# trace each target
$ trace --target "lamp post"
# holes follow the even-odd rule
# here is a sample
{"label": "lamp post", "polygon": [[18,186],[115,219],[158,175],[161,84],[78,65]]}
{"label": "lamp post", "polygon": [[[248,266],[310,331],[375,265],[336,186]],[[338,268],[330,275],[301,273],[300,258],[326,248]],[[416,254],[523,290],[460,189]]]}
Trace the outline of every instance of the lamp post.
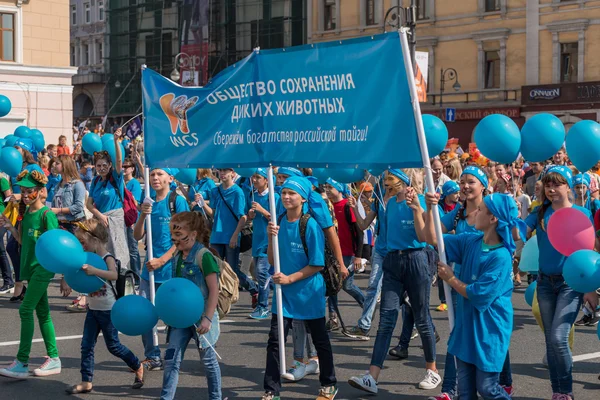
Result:
{"label": "lamp post", "polygon": [[[416,51],[416,29],[417,11],[416,0],[411,0],[411,5],[405,8],[398,5],[394,6],[387,10],[384,18],[383,31],[385,34],[387,25],[400,29],[403,25],[409,28],[410,43],[409,41],[411,59],[414,67],[416,63],[415,53]],[[391,22],[387,22],[391,14]],[[395,14],[391,13],[396,10]]]}
{"label": "lamp post", "polygon": [[452,86],[455,91],[459,91],[461,89],[461,85],[458,81],[458,76],[457,71],[453,68],[442,69],[441,68],[440,85],[440,109],[443,105],[443,100],[444,86],[447,81],[455,81],[454,85]]}
{"label": "lamp post", "polygon": [[176,55],[174,61],[174,68],[170,75],[172,80],[178,82],[181,77],[179,70],[183,66],[184,60],[187,60],[187,63],[190,67],[192,74],[192,79],[195,85],[196,81],[195,76],[196,71],[195,58],[186,53],[182,52]]}

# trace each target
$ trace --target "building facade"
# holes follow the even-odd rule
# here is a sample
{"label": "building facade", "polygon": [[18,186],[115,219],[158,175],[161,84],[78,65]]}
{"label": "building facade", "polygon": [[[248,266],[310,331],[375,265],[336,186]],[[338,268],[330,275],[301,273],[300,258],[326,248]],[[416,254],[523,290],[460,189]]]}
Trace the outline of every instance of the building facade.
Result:
{"label": "building facade", "polygon": [[77,68],[77,74],[73,78],[73,117],[76,124],[80,121],[85,120],[100,121],[107,111],[107,98],[106,87],[107,77],[103,59],[108,52],[106,42],[107,0],[70,0],[69,10],[70,32],[70,62],[72,66]]}
{"label": "building facade", "polygon": [[[422,104],[423,111],[445,117],[449,114],[455,122],[448,122],[450,137],[458,137],[463,148],[472,140],[473,129],[481,118],[491,113],[502,113],[512,118],[521,126],[527,118],[539,112],[550,112],[560,117],[567,127],[581,119],[600,119],[600,108],[594,102],[600,98],[597,84],[600,79],[600,66],[592,57],[600,51],[600,0],[475,0],[453,1],[413,0],[417,7],[417,50],[427,52],[429,56],[427,103]],[[397,18],[396,6],[410,6],[411,0],[311,0],[310,42],[319,42],[374,34],[395,29]],[[543,98],[544,89],[551,93],[556,88],[560,94]]]}
{"label": "building facade", "polygon": [[71,80],[77,69],[70,67],[69,18],[69,0],[46,0],[42,1],[12,0],[0,0],[0,88],[0,92],[10,98],[13,106],[10,114],[0,119],[0,131],[3,135],[12,134],[17,126],[24,125],[39,129],[44,133],[47,143],[58,143],[58,136],[65,134],[70,140],[72,131],[72,98],[73,88]]}

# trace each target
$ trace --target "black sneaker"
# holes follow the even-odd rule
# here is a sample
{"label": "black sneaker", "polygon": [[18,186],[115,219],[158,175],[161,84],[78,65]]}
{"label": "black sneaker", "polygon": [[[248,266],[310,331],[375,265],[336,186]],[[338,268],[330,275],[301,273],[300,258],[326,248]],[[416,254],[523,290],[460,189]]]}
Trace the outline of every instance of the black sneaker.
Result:
{"label": "black sneaker", "polygon": [[328,322],[326,324],[326,330],[329,332],[334,331],[339,329],[339,324],[337,318],[338,317],[333,316],[335,317],[330,317]]}
{"label": "black sneaker", "polygon": [[594,315],[594,316],[590,318],[590,319],[586,325],[587,326],[594,326],[598,325],[600,318],[598,316]]}
{"label": "black sneaker", "polygon": [[140,363],[149,371],[162,370],[163,368],[163,364],[162,360],[145,359],[145,360]]}
{"label": "black sneaker", "polygon": [[14,283],[13,285],[9,285],[5,284],[1,287],[0,288],[0,294],[4,294],[10,292],[14,290]]}
{"label": "black sneaker", "polygon": [[369,335],[369,331],[363,329],[358,326],[355,326],[348,329],[343,329],[342,332],[344,335],[350,338],[364,341],[368,341],[370,339]]}
{"label": "black sneaker", "polygon": [[408,358],[408,349],[406,348],[401,348],[399,345],[394,348],[390,350],[388,354],[399,359],[404,359]]}
{"label": "black sneaker", "polygon": [[[575,326],[587,326],[594,318],[590,315],[584,315],[581,319],[575,322]],[[596,325],[598,322],[596,318],[596,320]]]}

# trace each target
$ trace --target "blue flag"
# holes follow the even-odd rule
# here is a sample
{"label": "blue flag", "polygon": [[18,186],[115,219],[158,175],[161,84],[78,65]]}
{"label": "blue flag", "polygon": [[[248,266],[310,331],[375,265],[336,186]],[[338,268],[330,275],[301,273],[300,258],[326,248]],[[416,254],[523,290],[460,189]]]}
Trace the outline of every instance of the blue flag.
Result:
{"label": "blue flag", "polygon": [[206,167],[262,167],[266,165],[314,167],[358,168],[421,167],[422,163],[412,106],[399,35],[394,33],[273,50],[258,50],[223,71],[203,88],[182,87],[147,68],[142,73],[145,154],[148,165],[156,167],[195,168]]}

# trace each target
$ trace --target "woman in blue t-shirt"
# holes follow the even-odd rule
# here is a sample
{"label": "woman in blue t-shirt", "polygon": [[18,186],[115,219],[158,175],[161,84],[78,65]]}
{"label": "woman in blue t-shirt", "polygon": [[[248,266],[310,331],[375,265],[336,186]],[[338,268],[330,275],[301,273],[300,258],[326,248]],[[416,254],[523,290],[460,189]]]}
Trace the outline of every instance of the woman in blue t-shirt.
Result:
{"label": "woman in blue t-shirt", "polygon": [[[320,272],[325,264],[324,255],[324,235],[317,222],[308,214],[304,214],[302,209],[311,192],[311,184],[304,177],[289,177],[282,186],[281,197],[283,204],[287,211],[279,226],[269,223],[267,230],[268,236],[268,258],[270,263],[274,265],[274,236],[278,236],[279,244],[278,248],[281,262],[281,271],[273,275],[273,283],[281,285],[282,297],[282,309],[284,321],[284,341],[294,320],[303,320],[308,325],[319,360],[320,372],[319,378],[321,386],[319,398],[333,399],[337,393],[335,370],[331,345],[325,324],[325,282]],[[278,398],[280,394],[281,382],[279,359],[279,342],[276,301],[273,301],[271,325],[267,347],[267,360],[264,378],[264,400]],[[305,226],[304,241],[301,234],[302,226]]]}
{"label": "woman in blue t-shirt", "polygon": [[539,249],[539,272],[537,282],[537,298],[544,329],[549,370],[553,396],[566,400],[571,400],[573,395],[572,361],[572,354],[568,343],[569,333],[575,321],[582,302],[589,302],[591,310],[595,310],[598,302],[598,298],[595,292],[584,294],[575,291],[566,283],[563,277],[563,268],[567,257],[558,252],[549,241],[547,230],[548,223],[553,213],[563,208],[575,208],[582,212],[592,220],[591,211],[573,204],[570,199],[573,180],[571,171],[568,167],[560,166],[554,166],[548,169],[542,180],[542,187],[540,199],[542,205],[535,208],[525,221],[529,228],[528,234],[535,230]]}
{"label": "woman in blue t-shirt", "polygon": [[124,214],[124,191],[125,185],[123,172],[121,147],[118,142],[123,133],[119,128],[114,134],[115,158],[114,167],[108,151],[94,152],[94,163],[97,174],[91,185],[86,205],[88,210],[109,230],[109,238],[108,249],[121,263],[123,269],[129,269],[129,255]]}

